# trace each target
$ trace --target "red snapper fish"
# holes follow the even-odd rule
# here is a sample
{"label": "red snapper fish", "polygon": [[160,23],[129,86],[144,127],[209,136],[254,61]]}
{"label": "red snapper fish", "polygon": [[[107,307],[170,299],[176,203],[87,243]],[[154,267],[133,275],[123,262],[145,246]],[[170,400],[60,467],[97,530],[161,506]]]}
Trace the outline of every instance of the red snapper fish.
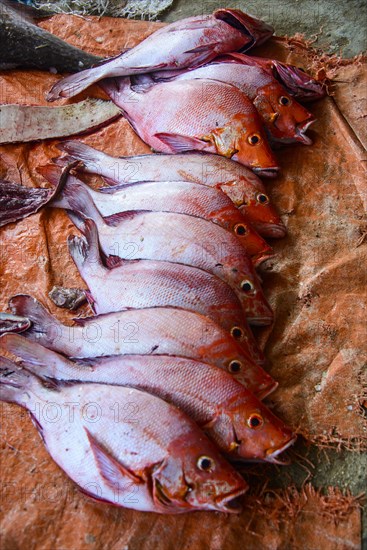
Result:
{"label": "red snapper fish", "polygon": [[[17,404],[28,410],[50,455],[57,464],[79,487],[81,491],[95,500],[142,511],[173,514],[197,510],[215,510],[225,512],[237,512],[236,499],[247,491],[248,486],[241,476],[220,455],[215,446],[183,412],[159,398],[139,390],[119,386],[95,384],[76,384],[65,387],[44,387],[38,378],[5,359],[0,358],[0,400]],[[44,412],[51,401],[59,415],[57,421],[50,422]]]}
{"label": "red snapper fish", "polygon": [[63,382],[83,382],[109,384],[134,388],[149,392],[176,406],[196,422],[219,447],[222,452],[229,454],[233,458],[238,458],[280,463],[278,455],[295,441],[295,437],[291,430],[260,401],[224,371],[211,365],[183,358],[164,356],[132,356],[99,358],[95,361],[89,360],[82,364],[71,362],[60,355],[17,335],[6,335],[0,341],[2,348],[22,359],[22,366],[47,382],[51,379]]}
{"label": "red snapper fish", "polygon": [[62,79],[53,86],[48,95],[48,100],[52,101],[64,97],[73,97],[94,83],[107,77],[124,76],[151,72],[155,70],[183,67],[196,66],[209,61],[222,53],[237,51],[245,51],[256,45],[261,44],[273,34],[273,28],[264,22],[254,18],[238,10],[232,9],[218,9],[211,15],[195,16],[172,23],[155,32],[136,46],[113,58],[109,59],[94,67]]}
{"label": "red snapper fish", "polygon": [[[95,191],[70,173],[56,199],[52,201],[52,206],[60,208],[68,208],[67,193],[72,192],[78,193],[83,189],[89,194],[98,210],[104,218],[123,212],[141,210],[161,212],[176,212],[202,218],[217,224],[235,235],[241,243],[256,266],[268,256],[273,254],[273,250],[261,236],[253,229],[244,216],[235,206],[231,200],[219,189],[213,188],[190,182],[144,182],[137,184],[125,185],[120,188],[114,187],[103,188],[99,191]],[[38,172],[42,174],[47,180],[56,185],[60,178],[60,169],[52,165],[37,168]]]}
{"label": "red snapper fish", "polygon": [[[221,57],[207,65],[190,70],[177,73],[173,71],[169,73],[170,80],[189,81],[193,79],[213,79],[235,86],[251,99],[262,119],[272,142],[283,144],[287,143],[298,142],[308,145],[312,143],[311,139],[304,133],[315,120],[312,114],[296,101],[278,81],[266,71],[257,65],[245,65],[239,60],[238,57],[229,55]],[[164,71],[152,76],[155,80],[159,81],[167,79]]]}
{"label": "red snapper fish", "polygon": [[205,315],[229,332],[250,355],[253,360],[261,364],[265,362],[264,355],[260,350],[244,315],[240,302],[231,288],[219,278],[201,269],[171,262],[148,260],[127,260],[112,269],[106,268],[101,261],[97,230],[94,222],[89,218],[85,223],[85,238],[73,236],[68,238],[69,251],[83,279],[88,286],[87,298],[94,312],[100,314],[118,311],[128,308],[136,309],[156,306],[169,307],[176,307]]}
{"label": "red snapper fish", "polygon": [[59,164],[80,160],[77,170],[100,175],[112,186],[148,181],[162,182],[167,181],[187,181],[221,189],[244,214],[250,223],[262,236],[276,238],[285,237],[286,229],[275,209],[271,204],[265,188],[258,176],[239,163],[218,155],[199,153],[189,153],[172,155],[158,154],[141,155],[130,157],[113,157],[101,151],[95,149],[79,141],[67,141],[59,144],[58,148],[68,155],[53,160]]}
{"label": "red snapper fish", "polygon": [[277,60],[241,54],[233,53],[227,56],[247,66],[255,65],[262,68],[279,81],[279,83],[287,89],[288,93],[294,97],[299,101],[304,102],[313,101],[321,98],[326,95],[326,85],[312,77],[302,69],[295,66],[281,62]]}
{"label": "red snapper fish", "polygon": [[210,79],[197,79],[186,81],[176,80],[149,85],[141,84],[132,87],[129,77],[103,80],[100,85],[117,106],[121,108],[125,117],[142,140],[156,151],[170,154],[194,151],[215,153],[234,160],[250,168],[257,174],[272,177],[276,175],[279,169],[276,159],[268,143],[261,119],[251,100],[235,86]]}
{"label": "red snapper fish", "polygon": [[[188,265],[202,269],[219,277],[232,287],[239,299],[249,322],[253,324],[268,324],[272,322],[273,313],[265,297],[253,265],[236,236],[221,227],[206,220],[184,214],[161,212],[137,211],[120,213],[108,218],[103,218],[95,206],[89,194],[83,188],[77,191],[71,190],[66,195],[68,202],[67,208],[73,212],[69,216],[80,231],[85,234],[85,225],[83,219],[90,218],[96,223],[100,245],[105,256],[115,256],[124,260],[159,260]],[[108,266],[116,265],[116,260],[112,259]]]}
{"label": "red snapper fish", "polygon": [[175,308],[161,307],[127,310],[86,318],[73,319],[77,325],[71,326],[64,325],[53,316],[36,300],[26,295],[17,295],[8,302],[12,312],[29,318],[33,325],[23,333],[25,337],[55,351],[70,357],[85,358],[115,355],[167,355],[187,357],[212,364],[229,372],[251,391],[262,398],[274,390],[278,385],[261,367],[254,362],[227,332],[210,319],[200,314]]}

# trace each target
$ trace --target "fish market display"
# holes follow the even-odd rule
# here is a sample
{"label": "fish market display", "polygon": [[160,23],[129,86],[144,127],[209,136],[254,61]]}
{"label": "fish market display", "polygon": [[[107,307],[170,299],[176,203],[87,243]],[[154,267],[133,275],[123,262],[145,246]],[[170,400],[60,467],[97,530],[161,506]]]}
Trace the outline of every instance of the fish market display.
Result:
{"label": "fish market display", "polygon": [[[232,59],[229,54],[228,59],[224,56],[207,65],[177,74],[175,70],[170,73],[170,79],[189,81],[193,79],[212,79],[236,86],[240,90],[253,102],[264,123],[272,141],[283,143],[300,142],[308,145],[312,143],[309,137],[305,135],[305,131],[315,121],[314,116],[288,94],[287,90],[281,86],[277,80],[266,71],[257,65],[245,65]],[[167,78],[164,71],[153,76],[158,81]]]}
{"label": "fish market display", "polygon": [[277,384],[260,366],[253,362],[231,335],[205,316],[177,308],[161,307],[127,310],[86,318],[75,318],[76,325],[70,326],[63,325],[38,302],[30,296],[20,295],[11,298],[9,305],[13,313],[31,319],[32,325],[23,335],[53,350],[75,358],[99,357],[112,355],[151,354],[162,354],[186,357],[205,361],[229,372],[256,394],[263,397],[275,389]]}
{"label": "fish market display", "polygon": [[88,218],[84,224],[86,239],[74,236],[68,238],[69,251],[83,279],[88,286],[87,297],[95,313],[99,314],[119,311],[128,308],[136,308],[162,306],[176,307],[199,313],[208,317],[231,333],[236,340],[243,342],[245,347],[256,362],[263,363],[265,358],[257,345],[246,319],[239,300],[231,288],[219,278],[203,270],[182,264],[161,261],[147,260],[123,261],[112,269],[108,269],[103,265],[99,250],[98,233],[94,222]]}
{"label": "fish market display", "polygon": [[[256,232],[227,196],[219,189],[188,182],[146,182],[124,186],[120,190],[113,187],[102,188],[102,192],[94,191],[70,173],[61,191],[51,205],[61,208],[68,208],[68,194],[88,193],[101,215],[107,217],[123,212],[142,210],[161,212],[175,212],[205,219],[213,222],[234,234],[243,245],[246,252],[256,262],[273,253],[271,247]],[[50,165],[40,168],[39,172],[47,179],[56,185],[60,178],[60,171],[57,167]]]}
{"label": "fish market display", "polygon": [[210,79],[197,79],[186,81],[175,80],[154,85],[132,85],[129,77],[104,80],[100,85],[117,106],[122,110],[125,117],[143,141],[149,145],[156,151],[166,153],[179,153],[193,151],[200,151],[218,154],[232,159],[250,168],[259,175],[274,177],[279,169],[276,159],[267,141],[261,118],[251,100],[235,86]]}
{"label": "fish market display", "polygon": [[156,70],[195,66],[205,63],[222,53],[237,51],[245,51],[267,40],[273,33],[273,27],[238,10],[232,9],[218,9],[211,15],[207,15],[192,17],[173,23],[157,31],[133,48],[123,53],[119,56],[106,61],[94,68],[83,71],[78,75],[72,75],[56,83],[49,94],[48,99],[53,100],[63,97],[71,97],[76,95],[92,84],[108,77],[122,76],[145,73]]}
{"label": "fish market display", "polygon": [[[84,383],[65,387],[60,391],[43,386],[37,378],[20,368],[10,368],[9,361],[0,359],[0,400],[20,405],[30,411],[48,451],[57,464],[75,481],[82,491],[98,500],[143,511],[152,511],[160,513],[178,513],[193,510],[217,510],[227,512],[240,511],[231,503],[238,497],[244,494],[247,488],[246,482],[221,456],[214,445],[204,435],[194,422],[178,409],[153,395],[128,387]],[[49,422],[43,414],[37,415],[34,411],[45,406],[51,400],[64,414],[59,422]],[[97,422],[90,422],[85,413],[86,408],[92,401],[100,414]],[[121,407],[121,418],[110,403],[118,403]],[[73,416],[68,415],[65,403],[71,404]]]}
{"label": "fish market display", "polygon": [[[257,270],[272,271],[273,247],[263,238],[283,238],[287,228],[269,199],[269,193],[259,176],[276,177],[281,167],[272,148],[297,142],[310,145],[313,141],[305,133],[316,117],[298,102],[315,100],[326,94],[323,85],[295,66],[243,53],[272,36],[272,27],[236,9],[217,9],[213,14],[193,17],[167,25],[116,57],[101,62],[38,28],[28,19],[20,21],[19,8],[0,0],[0,67],[23,66],[77,73],[58,80],[46,99],[72,98],[96,82],[112,101],[93,98],[56,107],[1,104],[0,144],[24,143],[86,132],[123,116],[127,119],[106,129],[105,141],[117,139],[119,123],[130,127],[152,150],[152,154],[115,157],[78,141],[48,142],[17,148],[16,166],[21,176],[22,154],[49,159],[58,148],[62,153],[47,166],[32,165],[53,186],[48,189],[30,188],[0,180],[0,227],[45,209],[45,240],[55,245],[53,222],[63,209],[81,234],[70,235],[71,224],[63,212],[63,247],[70,255],[65,265],[51,255],[46,292],[38,301],[20,287],[9,301],[9,312],[0,313],[0,385],[0,400],[27,408],[51,456],[85,494],[99,501],[144,511],[176,514],[196,510],[239,511],[237,499],[245,494],[249,486],[227,460],[287,464],[280,455],[293,444],[297,436],[262,401],[279,386],[268,372],[265,355],[249,325],[270,325],[275,318]],[[60,422],[47,422],[38,411],[51,402],[61,410]],[[76,309],[86,300],[83,312],[73,320],[67,310]],[[85,406],[94,405],[91,422],[85,415]],[[47,296],[53,300],[55,315],[46,308]],[[135,151],[123,135],[125,150]],[[60,317],[54,305],[64,308]],[[108,142],[115,152],[117,143]],[[84,283],[75,278],[78,271]]]}
{"label": "fish market display", "polygon": [[84,364],[73,363],[62,356],[24,338],[17,335],[8,335],[0,339],[0,346],[21,358],[23,367],[46,380],[71,381],[109,384],[131,387],[152,393],[176,406],[191,417],[223,451],[239,458],[263,460],[276,463],[278,454],[294,441],[294,434],[257,399],[247,390],[221,369],[204,363],[178,357],[164,356],[125,356],[100,358],[96,360],[86,360]]}
{"label": "fish market display", "polygon": [[45,17],[45,13],[40,10],[14,2],[0,0],[0,70],[18,67],[31,68],[47,70],[55,70],[59,72],[76,72],[90,67],[101,59],[71,45],[36,25],[36,20]]}
{"label": "fish market display", "polygon": [[80,231],[85,232],[84,221],[78,214],[82,214],[86,218],[92,218],[96,223],[101,248],[106,257],[111,255],[130,260],[145,259],[169,261],[197,267],[216,275],[230,285],[239,298],[249,323],[258,324],[268,324],[272,321],[273,313],[264,295],[250,258],[245,253],[241,244],[235,235],[213,223],[202,219],[182,214],[162,212],[136,211],[121,213],[109,218],[102,218],[88,193],[83,189],[75,193],[74,190],[68,194],[68,207],[75,213],[70,216]]}
{"label": "fish market display", "polygon": [[[120,186],[143,181],[163,182],[168,181],[185,181],[197,183],[212,187],[220,188],[245,215],[255,229],[263,236],[274,238],[285,237],[286,229],[275,209],[271,204],[265,188],[258,176],[240,164],[221,156],[209,154],[191,153],[168,155],[163,154],[155,155],[140,155],[132,157],[112,157],[79,141],[67,141],[59,144],[59,149],[67,154],[65,161],[71,161],[78,160],[83,161],[75,168],[91,173],[101,175],[112,186],[116,185]],[[59,157],[56,162],[62,162],[63,157]]]}
{"label": "fish market display", "polygon": [[[89,98],[78,103],[54,107],[19,105],[0,105],[0,116],[1,120],[0,135],[0,143],[12,143],[25,142],[73,135],[92,130],[113,120],[120,115],[119,109],[110,101]],[[78,123],[74,124],[77,119]]]}

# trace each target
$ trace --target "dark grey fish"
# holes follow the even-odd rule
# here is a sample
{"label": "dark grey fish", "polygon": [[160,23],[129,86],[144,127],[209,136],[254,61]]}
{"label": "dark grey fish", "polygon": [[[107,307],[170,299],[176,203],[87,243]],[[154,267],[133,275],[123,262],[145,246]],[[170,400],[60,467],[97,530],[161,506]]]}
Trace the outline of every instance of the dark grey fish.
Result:
{"label": "dark grey fish", "polygon": [[4,0],[0,0],[0,69],[9,69],[19,67],[46,70],[55,69],[59,72],[75,72],[89,68],[96,64],[101,58],[87,53],[67,43],[41,28],[35,24],[36,19],[45,18],[45,13],[31,7]]}

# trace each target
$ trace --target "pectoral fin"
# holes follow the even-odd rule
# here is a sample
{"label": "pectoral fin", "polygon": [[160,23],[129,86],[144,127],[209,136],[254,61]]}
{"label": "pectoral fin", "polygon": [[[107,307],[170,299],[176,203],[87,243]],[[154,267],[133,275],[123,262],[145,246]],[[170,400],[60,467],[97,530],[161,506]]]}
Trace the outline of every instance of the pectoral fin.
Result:
{"label": "pectoral fin", "polygon": [[86,427],[85,429],[92,450],[100,473],[103,478],[114,491],[117,487],[121,487],[123,484],[130,483],[140,484],[144,481],[132,472],[124,465],[119,461],[116,460],[96,439],[89,431]]}
{"label": "pectoral fin", "polygon": [[164,132],[153,135],[157,138],[170,148],[174,153],[186,152],[196,150],[201,150],[205,149],[206,145],[203,140],[194,137],[184,136],[178,134],[168,133],[162,133]]}

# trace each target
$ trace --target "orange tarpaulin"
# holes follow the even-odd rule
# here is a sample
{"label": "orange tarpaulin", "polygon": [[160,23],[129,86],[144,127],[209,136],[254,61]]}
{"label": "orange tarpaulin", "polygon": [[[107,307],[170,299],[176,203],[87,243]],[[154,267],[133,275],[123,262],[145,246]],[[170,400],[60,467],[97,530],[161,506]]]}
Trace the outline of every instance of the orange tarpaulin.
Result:
{"label": "orange tarpaulin", "polygon": [[[277,180],[264,182],[288,229],[288,237],[273,243],[277,256],[263,264],[261,273],[266,293],[275,311],[276,319],[272,327],[256,330],[268,360],[268,370],[279,383],[279,388],[267,401],[274,411],[309,441],[319,445],[339,444],[355,452],[367,448],[367,429],[362,407],[366,404],[366,282],[366,183],[364,169],[366,136],[364,99],[366,67],[361,61],[347,63],[335,60],[324,60],[337,81],[333,86],[333,95],[310,106],[318,121],[309,132],[315,143],[309,147],[297,145],[277,151],[282,171]],[[1,404],[3,433],[1,459],[3,549],[30,547],[74,549],[78,548],[234,548],[246,544],[246,548],[318,548],[331,549],[358,548],[360,539],[360,509],[357,501],[334,490],[322,496],[309,486],[299,493],[294,490],[268,491],[264,488],[272,469],[257,467],[253,492],[246,498],[243,514],[229,517],[215,513],[196,513],[175,517],[147,514],[96,504],[78,493],[74,485],[51,460],[27,414],[12,405]],[[54,285],[86,288],[67,252],[66,237],[77,231],[64,212],[45,208],[40,213],[0,229],[1,309],[5,310],[10,296],[20,292],[34,295],[62,321],[71,322],[73,313],[57,308],[47,296]],[[41,24],[65,40],[94,54],[110,56],[137,43],[161,24],[104,18],[57,16]],[[30,186],[48,186],[35,169],[57,155],[56,140],[40,143],[0,146],[0,177]],[[9,71],[0,73],[0,103],[13,103],[46,105],[45,93],[60,76],[36,71]],[[121,117],[102,129],[80,139],[113,155],[130,155],[150,152]],[[321,67],[320,60],[298,40],[273,39],[256,52],[315,70]],[[100,93],[96,86],[75,100]],[[86,305],[79,314],[91,314]]]}

